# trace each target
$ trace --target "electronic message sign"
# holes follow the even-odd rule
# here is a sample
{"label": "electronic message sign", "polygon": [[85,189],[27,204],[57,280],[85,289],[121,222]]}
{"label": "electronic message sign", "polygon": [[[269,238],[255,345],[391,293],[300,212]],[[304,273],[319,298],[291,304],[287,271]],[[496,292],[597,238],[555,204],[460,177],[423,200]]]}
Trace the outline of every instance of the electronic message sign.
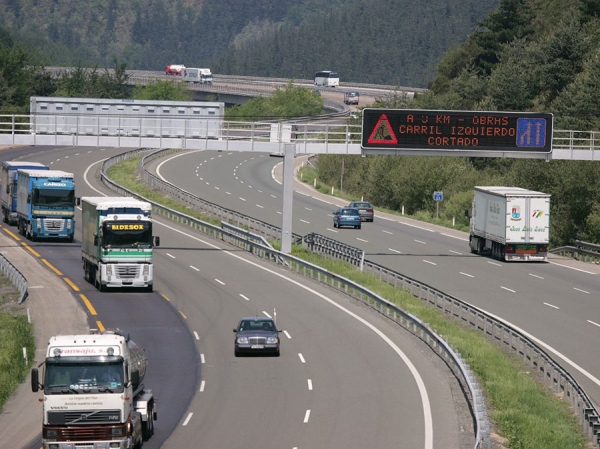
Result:
{"label": "electronic message sign", "polygon": [[455,151],[463,155],[477,155],[470,152],[501,156],[502,152],[531,154],[536,153],[552,153],[553,114],[548,113],[502,112],[424,110],[386,109],[364,108],[363,113],[362,140],[361,145],[364,150],[378,150],[373,153],[394,152],[399,149],[432,151],[436,154],[447,154]]}

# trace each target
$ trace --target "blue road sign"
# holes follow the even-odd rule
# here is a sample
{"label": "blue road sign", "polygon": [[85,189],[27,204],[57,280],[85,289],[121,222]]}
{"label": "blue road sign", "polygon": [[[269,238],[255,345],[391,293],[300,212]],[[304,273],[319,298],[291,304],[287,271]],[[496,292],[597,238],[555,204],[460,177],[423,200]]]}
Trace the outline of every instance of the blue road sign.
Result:
{"label": "blue road sign", "polygon": [[517,147],[529,147],[540,148],[546,146],[546,119],[542,118],[517,118],[517,128],[516,143]]}
{"label": "blue road sign", "polygon": [[443,192],[439,191],[435,191],[433,197],[434,200],[437,201],[442,201],[443,199]]}

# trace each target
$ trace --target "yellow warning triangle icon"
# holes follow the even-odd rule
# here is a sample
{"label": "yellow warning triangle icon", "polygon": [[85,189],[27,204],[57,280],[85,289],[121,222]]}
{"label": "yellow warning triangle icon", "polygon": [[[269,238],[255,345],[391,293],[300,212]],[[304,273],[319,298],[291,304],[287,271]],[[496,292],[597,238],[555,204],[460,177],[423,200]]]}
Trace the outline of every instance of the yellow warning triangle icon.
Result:
{"label": "yellow warning triangle icon", "polygon": [[370,144],[387,144],[391,145],[399,143],[393,131],[388,118],[387,118],[386,114],[382,114],[372,132],[367,142]]}

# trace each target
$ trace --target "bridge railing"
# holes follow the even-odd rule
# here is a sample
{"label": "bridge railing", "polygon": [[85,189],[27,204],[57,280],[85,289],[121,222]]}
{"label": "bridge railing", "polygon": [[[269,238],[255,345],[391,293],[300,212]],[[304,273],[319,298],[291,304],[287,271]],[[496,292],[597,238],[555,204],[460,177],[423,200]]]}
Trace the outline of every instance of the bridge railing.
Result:
{"label": "bridge railing", "polygon": [[577,240],[573,246],[565,246],[551,249],[549,252],[576,259],[585,262],[589,262],[599,264],[600,262],[600,245]]}

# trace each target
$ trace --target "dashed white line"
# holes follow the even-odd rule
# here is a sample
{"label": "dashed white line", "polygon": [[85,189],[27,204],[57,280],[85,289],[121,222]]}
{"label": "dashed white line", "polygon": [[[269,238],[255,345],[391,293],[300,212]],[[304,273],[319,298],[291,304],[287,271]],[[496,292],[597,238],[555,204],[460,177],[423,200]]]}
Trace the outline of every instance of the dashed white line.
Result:
{"label": "dashed white line", "polygon": [[501,288],[511,292],[514,293],[516,293],[516,291],[503,286],[500,286]]}
{"label": "dashed white line", "polygon": [[183,426],[187,426],[187,424],[188,424],[190,420],[193,415],[193,413],[189,413],[183,424]]}
{"label": "dashed white line", "polygon": [[215,186],[213,187],[217,190],[220,190],[220,187]]}
{"label": "dashed white line", "polygon": [[557,306],[544,302],[543,304],[547,306],[551,307],[555,309],[559,309],[557,310],[561,309]]}
{"label": "dashed white line", "polygon": [[298,353],[298,355],[302,363],[306,363],[304,358],[302,354],[300,353]]}
{"label": "dashed white line", "polygon": [[457,251],[451,250],[448,251],[450,252],[458,255],[462,255],[462,253]]}
{"label": "dashed white line", "polygon": [[263,191],[259,189],[256,190],[260,193],[263,193]]}
{"label": "dashed white line", "polygon": [[307,423],[309,420],[310,414],[310,410],[307,410],[305,414],[304,421],[304,423]]}
{"label": "dashed white line", "polygon": [[426,242],[418,240],[415,239],[414,241],[418,243],[425,244],[426,244]]}
{"label": "dashed white line", "polygon": [[458,272],[462,275],[472,278],[474,278],[474,276],[467,273],[462,272]]}
{"label": "dashed white line", "polygon": [[224,192],[228,195],[231,195],[231,193],[229,192]]}
{"label": "dashed white line", "polygon": [[270,196],[273,198],[277,198],[275,195],[271,194]]}
{"label": "dashed white line", "polygon": [[239,199],[245,202],[247,200],[241,197],[239,197]]}
{"label": "dashed white line", "polygon": [[502,266],[501,264],[489,261],[486,263],[497,266]]}
{"label": "dashed white line", "polygon": [[265,311],[262,311],[262,313],[266,316],[270,318],[272,318],[270,314]]}
{"label": "dashed white line", "polygon": [[594,325],[600,327],[600,324],[597,323],[590,320],[587,320],[589,323]]}
{"label": "dashed white line", "polygon": [[423,262],[433,265],[437,265],[437,264],[431,261],[425,260],[423,260]]}
{"label": "dashed white line", "polygon": [[358,240],[365,243],[368,243],[368,240],[367,240],[360,238],[355,238]]}
{"label": "dashed white line", "polygon": [[573,289],[586,294],[590,294],[590,292],[574,287],[573,288]]}
{"label": "dashed white line", "polygon": [[278,212],[276,213],[281,215],[283,213],[280,211],[276,211]]}
{"label": "dashed white line", "polygon": [[239,296],[248,301],[249,301],[249,298],[242,294],[239,294]]}
{"label": "dashed white line", "polygon": [[300,221],[307,224],[310,224],[310,222],[302,219]]}
{"label": "dashed white line", "polygon": [[173,255],[169,253],[167,253],[167,256],[173,259],[177,258]]}
{"label": "dashed white line", "polygon": [[306,210],[310,211],[314,210],[313,209],[306,207],[305,208]]}
{"label": "dashed white line", "polygon": [[197,341],[198,339],[199,341],[199,336],[197,332],[195,331],[194,330],[194,335]]}
{"label": "dashed white line", "polygon": [[308,390],[311,391],[312,391],[313,388],[311,379],[307,379],[308,385]]}
{"label": "dashed white line", "polygon": [[204,392],[205,385],[205,381],[203,380],[202,379],[200,386],[199,392]]}
{"label": "dashed white line", "polygon": [[222,281],[218,279],[214,279],[215,281],[222,285],[224,285],[226,284]]}
{"label": "dashed white line", "polygon": [[190,264],[190,268],[192,268],[194,270],[199,272],[201,270],[197,268],[191,265]]}
{"label": "dashed white line", "polygon": [[283,332],[287,337],[288,339],[292,339],[291,335],[289,334],[287,330],[284,330]]}
{"label": "dashed white line", "polygon": [[261,208],[263,208],[264,210],[264,206],[257,204],[256,203],[256,207]]}
{"label": "dashed white line", "polygon": [[391,248],[388,248],[388,250],[396,253],[401,254],[401,251],[396,250]]}
{"label": "dashed white line", "polygon": [[203,353],[200,354],[201,364],[205,364],[205,357]]}
{"label": "dashed white line", "polygon": [[542,279],[543,281],[544,277],[537,275],[529,273],[529,275],[536,278],[541,279]]}
{"label": "dashed white line", "polygon": [[393,235],[393,233],[389,231],[385,230],[382,230],[382,232],[390,235]]}

